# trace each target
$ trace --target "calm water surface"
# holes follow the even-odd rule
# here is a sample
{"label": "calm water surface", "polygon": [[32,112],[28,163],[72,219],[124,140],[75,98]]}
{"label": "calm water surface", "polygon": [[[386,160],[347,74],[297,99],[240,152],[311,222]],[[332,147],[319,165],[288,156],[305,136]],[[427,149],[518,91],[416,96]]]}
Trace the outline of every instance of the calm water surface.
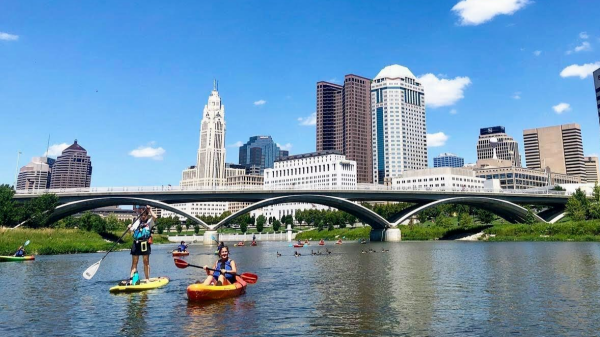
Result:
{"label": "calm water surface", "polygon": [[[186,286],[206,276],[201,269],[177,269],[168,253],[175,245],[153,246],[151,276],[169,276],[172,282],[165,287],[142,293],[115,295],[108,293],[109,288],[128,276],[130,257],[128,252],[111,253],[103,262],[96,276],[88,282],[80,276],[86,268],[101,258],[103,254],[87,254],[56,256],[40,256],[35,262],[15,263],[0,263],[0,336],[79,335],[107,336],[254,335],[324,335],[473,336],[595,336],[600,334],[600,243],[514,243],[418,242],[327,245],[332,255],[310,256],[311,249],[325,251],[315,244],[297,250],[304,255],[296,259],[287,243],[272,243],[252,247],[230,247],[240,270],[259,274],[258,284],[248,286],[246,294],[237,298],[206,304],[187,303]],[[214,247],[192,245],[187,262],[201,265],[215,263]],[[370,248],[379,252],[362,254],[361,250]],[[277,259],[276,251],[284,255]],[[390,250],[381,254],[382,248]]]}

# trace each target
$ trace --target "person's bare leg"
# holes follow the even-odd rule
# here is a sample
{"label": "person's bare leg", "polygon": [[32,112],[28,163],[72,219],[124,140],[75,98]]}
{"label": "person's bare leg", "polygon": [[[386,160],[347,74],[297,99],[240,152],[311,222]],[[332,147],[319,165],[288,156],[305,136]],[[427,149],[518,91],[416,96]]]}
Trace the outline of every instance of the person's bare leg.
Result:
{"label": "person's bare leg", "polygon": [[139,259],[139,256],[135,255],[132,255],[132,263],[130,275],[130,278],[132,278],[134,273],[137,271],[137,267]]}
{"label": "person's bare leg", "polygon": [[144,255],[143,258],[144,267],[144,271],[146,279],[147,280],[151,279],[150,278],[150,272],[149,259],[149,255]]}
{"label": "person's bare leg", "polygon": [[208,275],[204,282],[203,281],[203,285],[210,285],[212,283],[213,277],[212,275]]}

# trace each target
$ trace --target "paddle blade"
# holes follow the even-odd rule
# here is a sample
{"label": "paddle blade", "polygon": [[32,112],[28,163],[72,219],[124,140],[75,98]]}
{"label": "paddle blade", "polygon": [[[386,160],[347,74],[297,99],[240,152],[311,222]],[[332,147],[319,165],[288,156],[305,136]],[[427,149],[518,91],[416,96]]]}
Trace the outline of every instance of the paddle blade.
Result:
{"label": "paddle blade", "polygon": [[187,262],[181,259],[174,259],[174,262],[177,267],[183,269],[188,267],[190,265]]}
{"label": "paddle blade", "polygon": [[85,279],[90,280],[95,274],[99,268],[100,264],[103,261],[101,260],[97,262],[84,271],[83,276]]}
{"label": "paddle blade", "polygon": [[24,246],[25,246],[29,245],[30,241],[31,240],[27,240],[24,244]]}
{"label": "paddle blade", "polygon": [[258,278],[259,277],[255,274],[249,273],[245,272],[247,273],[241,273],[243,274],[239,275],[245,282],[250,284],[254,284],[257,282]]}

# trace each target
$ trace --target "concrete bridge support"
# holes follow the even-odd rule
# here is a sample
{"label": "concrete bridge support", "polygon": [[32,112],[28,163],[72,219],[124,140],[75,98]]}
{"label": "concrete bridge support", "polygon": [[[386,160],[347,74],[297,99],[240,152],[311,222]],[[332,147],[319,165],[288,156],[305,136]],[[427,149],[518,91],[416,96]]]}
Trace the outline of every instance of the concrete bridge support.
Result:
{"label": "concrete bridge support", "polygon": [[217,244],[219,241],[219,236],[217,231],[209,230],[208,230],[204,233],[203,240],[203,244],[206,245],[217,245]]}
{"label": "concrete bridge support", "polygon": [[399,228],[395,227],[389,227],[391,228],[381,229],[372,228],[370,235],[370,241],[391,242],[401,242],[401,232]]}

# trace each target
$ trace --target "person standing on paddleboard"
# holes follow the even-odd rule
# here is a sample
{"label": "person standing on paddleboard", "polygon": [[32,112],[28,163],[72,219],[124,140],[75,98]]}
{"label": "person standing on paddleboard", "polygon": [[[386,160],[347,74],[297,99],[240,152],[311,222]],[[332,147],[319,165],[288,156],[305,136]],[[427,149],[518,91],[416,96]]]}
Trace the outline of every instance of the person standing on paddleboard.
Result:
{"label": "person standing on paddleboard", "polygon": [[208,275],[203,284],[208,285],[214,283],[219,286],[221,285],[234,284],[237,271],[236,265],[234,261],[229,258],[229,250],[227,246],[223,246],[219,251],[219,255],[220,259],[215,263],[214,271],[208,270],[208,265],[203,267]]}
{"label": "person standing on paddleboard", "polygon": [[[130,281],[137,271],[137,267],[139,260],[139,256],[143,256],[144,272],[147,281],[150,277],[149,255],[151,254],[151,242],[148,241],[151,239],[151,230],[157,217],[153,212],[150,206],[146,206],[144,212],[140,217],[138,226],[133,226],[136,224],[129,225],[128,227],[133,233],[133,242],[131,250],[132,262],[130,277]],[[147,216],[149,212],[150,216]]]}

